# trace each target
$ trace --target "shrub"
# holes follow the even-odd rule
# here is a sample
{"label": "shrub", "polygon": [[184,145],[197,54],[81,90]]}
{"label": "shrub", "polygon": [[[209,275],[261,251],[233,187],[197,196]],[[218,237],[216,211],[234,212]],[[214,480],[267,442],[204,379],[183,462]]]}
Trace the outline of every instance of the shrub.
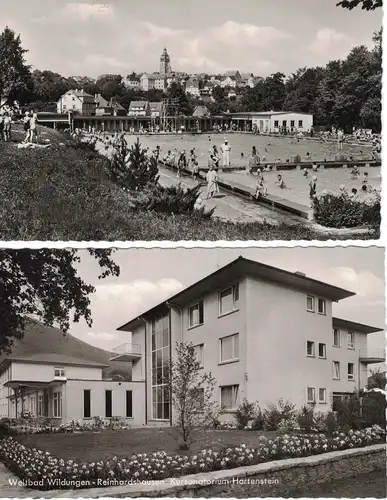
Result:
{"label": "shrub", "polygon": [[361,398],[361,417],[363,427],[368,427],[374,425],[374,424],[379,425],[384,428],[386,427],[386,410],[387,406],[385,394],[378,392],[371,391],[364,394]]}
{"label": "shrub", "polygon": [[140,210],[159,212],[160,213],[193,215],[200,218],[210,218],[214,210],[206,210],[204,206],[198,209],[195,206],[200,194],[200,186],[196,186],[192,188],[184,188],[179,184],[166,187],[158,184],[150,187],[141,195],[134,199],[132,203],[133,208]]}
{"label": "shrub", "polygon": [[297,417],[298,423],[300,427],[303,431],[310,432],[314,427],[314,405],[309,405],[311,406],[304,405],[298,413]]}
{"label": "shrub", "polygon": [[280,434],[287,434],[295,432],[300,430],[300,426],[296,415],[287,418],[283,418],[279,423],[277,429],[278,430]]}
{"label": "shrub", "polygon": [[251,427],[254,430],[263,430],[264,426],[265,418],[264,420],[264,415],[260,407],[257,404],[257,410],[252,422]]}
{"label": "shrub", "polygon": [[107,173],[109,178],[120,187],[130,191],[138,191],[143,189],[150,184],[158,184],[158,162],[155,156],[149,157],[145,149],[142,149],[138,138],[137,140],[129,149],[125,140],[121,140],[120,143],[114,145],[114,151],[112,157],[108,163]]}
{"label": "shrub", "polygon": [[277,430],[279,424],[282,418],[282,416],[280,410],[276,407],[277,406],[273,404],[268,407],[269,408],[264,410],[263,416],[264,420],[263,426],[264,430],[270,431]]}
{"label": "shrub", "polygon": [[332,436],[338,429],[338,423],[335,414],[331,411],[327,413],[326,420],[327,434],[328,436]]}
{"label": "shrub", "polygon": [[376,227],[380,227],[380,202],[378,201],[370,205],[360,201],[350,199],[346,196],[327,193],[313,199],[314,218],[316,222],[326,227],[339,228],[348,228],[357,227],[365,225]]}
{"label": "shrub", "polygon": [[242,429],[246,427],[250,421],[254,419],[256,413],[257,407],[256,403],[250,402],[245,398],[241,404],[238,407],[235,414],[235,418],[238,424],[238,428]]}

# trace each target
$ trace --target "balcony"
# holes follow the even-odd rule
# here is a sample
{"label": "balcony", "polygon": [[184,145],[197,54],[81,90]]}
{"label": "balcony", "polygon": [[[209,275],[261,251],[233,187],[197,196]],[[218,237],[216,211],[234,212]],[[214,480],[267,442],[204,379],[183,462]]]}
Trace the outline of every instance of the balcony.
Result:
{"label": "balcony", "polygon": [[376,349],[378,350],[360,350],[359,353],[359,361],[366,364],[381,363],[385,362],[386,358],[385,351],[381,349]]}
{"label": "balcony", "polygon": [[141,351],[141,345],[137,344],[125,343],[113,349],[112,354],[109,361],[123,361],[132,362],[141,359],[142,354]]}

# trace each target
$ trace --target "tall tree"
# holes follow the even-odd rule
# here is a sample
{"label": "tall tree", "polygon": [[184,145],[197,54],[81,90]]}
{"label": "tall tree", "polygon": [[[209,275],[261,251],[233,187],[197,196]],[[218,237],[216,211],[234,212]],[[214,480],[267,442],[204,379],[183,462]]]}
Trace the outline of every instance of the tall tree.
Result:
{"label": "tall tree", "polygon": [[192,103],[189,97],[185,92],[181,85],[173,81],[170,87],[167,92],[167,98],[174,98],[178,99],[179,105],[178,111],[179,115],[191,116],[193,112],[193,108]]}
{"label": "tall tree", "polygon": [[124,83],[121,75],[106,74],[99,77],[96,82],[96,86],[101,94],[107,99],[116,98],[120,96],[124,93],[125,89]]}
{"label": "tall tree", "polygon": [[[47,325],[51,326],[56,324],[65,332],[69,329],[71,321],[78,322],[83,317],[88,325],[92,326],[92,320],[90,306],[90,296],[95,290],[94,286],[88,284],[80,277],[76,266],[80,261],[80,257],[76,250],[51,250],[47,249],[37,250],[26,249],[18,250],[8,250],[2,249],[0,253],[0,353],[8,353],[15,339],[22,339],[24,334],[24,327],[29,315],[36,316]],[[88,251],[97,261],[101,269],[100,279],[110,276],[118,276],[120,271],[118,267],[111,258],[111,250],[94,249]]]}
{"label": "tall tree", "polygon": [[2,99],[6,100],[3,104],[11,103],[15,100],[23,101],[27,98],[27,94],[32,91],[32,84],[30,66],[26,64],[25,55],[28,51],[22,47],[20,35],[16,36],[15,32],[7,26],[0,35],[0,106]]}

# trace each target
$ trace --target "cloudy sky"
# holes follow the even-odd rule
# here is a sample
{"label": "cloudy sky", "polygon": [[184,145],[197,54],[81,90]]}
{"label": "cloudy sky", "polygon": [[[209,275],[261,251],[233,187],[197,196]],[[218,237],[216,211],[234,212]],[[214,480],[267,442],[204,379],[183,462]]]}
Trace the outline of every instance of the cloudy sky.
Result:
{"label": "cloudy sky", "polygon": [[[82,259],[79,268],[80,275],[88,282],[96,285],[96,292],[92,298],[92,315],[94,323],[90,330],[84,322],[72,325],[71,333],[89,343],[110,350],[120,344],[129,341],[127,332],[115,332],[115,329],[155,305],[235,259],[238,255],[294,272],[299,271],[306,273],[310,277],[356,292],[357,296],[346,299],[334,305],[333,315],[383,328],[385,321],[384,296],[384,254],[382,249],[374,247],[366,248],[299,248],[240,249],[140,249],[118,250],[112,256],[121,269],[121,277],[98,280],[99,269],[95,261],[84,250],[79,253]],[[368,336],[370,348],[385,348],[384,333],[376,333]]]}
{"label": "cloudy sky", "polygon": [[3,0],[0,12],[0,26],[8,25],[22,36],[23,45],[29,49],[28,62],[38,69],[50,69],[66,76],[85,75],[95,77],[103,73],[118,73],[125,75],[133,71],[158,71],[159,57],[165,45],[171,56],[173,70],[192,72],[222,72],[230,68],[263,76],[279,71],[289,74],[300,67],[326,64],[330,60],[346,57],[352,47],[363,44],[372,46],[372,32],[378,30],[383,22],[381,8],[374,12],[366,12],[359,9],[349,11],[336,6],[337,0],[130,0],[84,0],[79,2],[64,0]]}

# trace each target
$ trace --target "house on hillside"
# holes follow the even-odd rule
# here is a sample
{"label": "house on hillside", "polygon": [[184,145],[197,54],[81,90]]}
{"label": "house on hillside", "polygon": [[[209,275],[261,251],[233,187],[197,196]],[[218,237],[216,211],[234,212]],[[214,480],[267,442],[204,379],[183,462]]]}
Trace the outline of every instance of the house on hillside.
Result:
{"label": "house on hillside", "polygon": [[110,418],[119,417],[133,424],[143,424],[144,400],[143,381],[131,382],[108,380],[103,380],[102,372],[108,365],[60,354],[42,354],[16,355],[7,356],[0,364],[0,417],[16,418],[26,413],[37,418],[50,418],[58,425],[71,420],[88,420],[96,416]]}
{"label": "house on hillside", "polygon": [[241,73],[241,77],[240,86],[243,87],[248,87],[253,88],[254,86],[254,75],[251,73]]}
{"label": "house on hillside", "polygon": [[131,75],[129,75],[123,79],[123,82],[126,88],[137,89],[141,88],[140,87],[140,78],[137,76]]}
{"label": "house on hillside", "polygon": [[193,115],[191,116],[200,117],[206,117],[210,115],[210,113],[207,107],[208,106],[201,105],[197,105],[199,106],[196,106],[193,112]]}
{"label": "house on hillside", "polygon": [[155,80],[154,76],[147,73],[143,73],[140,77],[140,89],[144,91],[148,91],[154,89],[155,87]]}
{"label": "house on hillside", "polygon": [[195,97],[199,97],[200,96],[200,92],[199,81],[195,79],[191,79],[191,78],[187,80],[185,90],[186,93]]}
{"label": "house on hillside", "polygon": [[100,116],[111,115],[113,114],[113,110],[110,102],[103,98],[101,94],[95,94],[96,110],[96,116]]}
{"label": "house on hillside", "polygon": [[163,102],[150,102],[150,114],[151,118],[161,118],[163,114],[164,105]]}
{"label": "house on hillside", "polygon": [[234,87],[240,86],[241,80],[241,76],[238,70],[234,71],[227,71],[223,76],[221,80],[220,86],[224,88],[225,87]]}
{"label": "house on hillside", "polygon": [[94,116],[96,113],[96,109],[97,105],[95,100],[95,96],[87,93],[82,90],[70,90],[64,94],[60,98],[57,103],[57,111],[59,114],[71,112],[78,114],[85,115]]}
{"label": "house on hillside", "polygon": [[150,116],[150,108],[149,101],[132,101],[130,104],[128,112],[128,116],[136,116],[134,117],[143,116]]}
{"label": "house on hillside", "polygon": [[[241,257],[164,301],[131,319],[117,330],[131,332],[130,338],[140,349],[141,355],[132,360],[132,375],[134,380],[144,377],[147,404],[143,423],[150,425],[171,425],[175,419],[167,378],[157,375],[168,369],[170,361],[176,358],[175,346],[177,341],[193,342],[203,373],[211,372],[217,383],[215,396],[222,408],[221,420],[232,420],[239,404],[246,398],[250,401],[258,400],[263,408],[283,397],[299,407],[314,403],[317,411],[327,412],[336,402],[366,384],[369,364],[384,360],[384,352],[373,352],[367,349],[367,336],[382,329],[334,317],[332,305],[355,294],[349,291],[308,277],[300,272],[290,272]],[[267,376],[274,368],[276,375],[274,379]],[[133,356],[130,345],[125,353]]]}

